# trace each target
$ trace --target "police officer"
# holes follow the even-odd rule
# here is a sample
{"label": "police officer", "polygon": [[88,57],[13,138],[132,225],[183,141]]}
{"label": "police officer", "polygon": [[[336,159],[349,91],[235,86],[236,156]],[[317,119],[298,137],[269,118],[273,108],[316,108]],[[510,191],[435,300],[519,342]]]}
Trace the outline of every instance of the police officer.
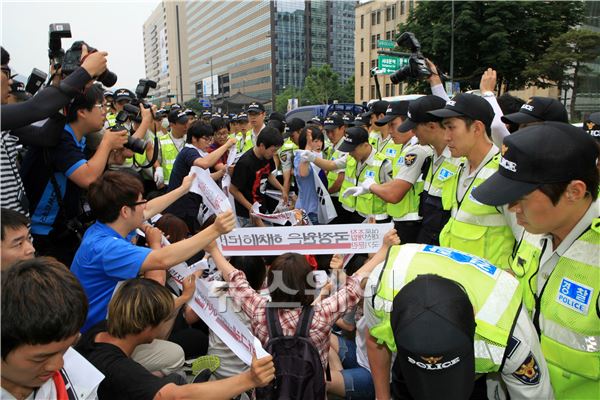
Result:
{"label": "police officer", "polygon": [[344,194],[349,194],[356,196],[371,192],[387,203],[387,213],[394,221],[394,226],[403,243],[415,243],[420,230],[422,218],[419,214],[419,197],[423,188],[422,171],[423,162],[431,153],[431,148],[412,143],[415,138],[411,130],[401,133],[397,130],[408,110],[408,101],[390,103],[385,117],[375,123],[380,126],[388,125],[388,129],[392,132],[389,139],[381,143],[382,148],[378,153],[391,161],[393,180],[379,185],[372,179],[367,179],[362,182],[361,186],[349,187]]}
{"label": "police officer", "polygon": [[[379,100],[372,103],[368,111],[363,115],[369,118],[369,142],[375,149],[379,150],[380,143],[384,138],[380,127],[376,125],[376,121],[379,120],[385,116],[385,113],[390,103],[384,100],[383,100]],[[384,132],[385,136],[387,136],[387,132]]]}
{"label": "police officer", "polygon": [[584,122],[583,128],[589,135],[593,137],[598,141],[600,141],[600,112],[596,112],[591,114]]}
{"label": "police officer", "polygon": [[515,237],[520,236],[521,229],[505,207],[500,209],[474,201],[471,192],[497,170],[500,157],[498,148],[490,141],[491,125],[494,115],[492,107],[481,97],[470,94],[459,94],[447,102],[445,108],[429,112],[430,115],[443,119],[446,141],[453,157],[465,157],[457,173],[445,181],[442,193],[443,208],[451,211],[451,217],[440,234],[440,245],[465,251],[484,258],[501,268],[508,269],[510,265],[511,253],[515,243]]}
{"label": "police officer", "polygon": [[[377,266],[371,274],[365,292],[364,313],[367,329],[367,352],[378,400],[391,399],[390,390],[394,399],[472,399],[507,398],[501,387],[505,386],[511,399],[553,399],[547,367],[533,325],[522,306],[518,279],[478,257],[450,249],[420,244],[406,244],[391,247],[385,261]],[[392,368],[392,353],[396,360]],[[390,368],[392,372],[392,381],[390,389]]]}
{"label": "police officer", "polygon": [[160,161],[161,167],[155,169],[155,179],[158,189],[164,188],[168,185],[173,166],[178,154],[184,148],[186,141],[186,135],[188,127],[188,115],[183,110],[171,110],[168,115],[168,119],[170,124],[170,128],[167,134],[159,136],[160,150]]}
{"label": "police officer", "polygon": [[[293,158],[295,153],[298,149],[298,143],[300,132],[305,125],[305,122],[301,119],[297,118],[293,118],[286,122],[286,129],[289,133],[289,137],[284,142],[282,146],[278,151],[280,166],[283,176],[283,182],[282,184],[286,197],[289,192],[292,182]],[[275,120],[271,119],[270,122]]]}
{"label": "police officer", "polygon": [[580,129],[564,123],[547,122],[522,129],[505,138],[499,170],[472,193],[477,201],[494,206],[507,204],[526,233],[520,238],[511,269],[522,282],[524,304],[530,312],[541,339],[541,347],[548,363],[552,385],[557,398],[571,399],[598,398],[600,391],[600,204],[597,199],[599,179],[597,164],[599,152],[594,140]]}

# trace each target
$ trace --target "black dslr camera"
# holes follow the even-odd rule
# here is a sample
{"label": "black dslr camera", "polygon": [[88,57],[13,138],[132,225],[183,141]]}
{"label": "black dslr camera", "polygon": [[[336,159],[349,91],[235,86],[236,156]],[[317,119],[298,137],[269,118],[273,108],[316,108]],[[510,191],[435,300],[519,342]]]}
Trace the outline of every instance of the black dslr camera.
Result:
{"label": "black dslr camera", "polygon": [[[82,47],[85,43],[89,54],[98,51],[83,41],[75,41],[72,45],[66,52],[62,49],[61,38],[72,38],[69,24],[65,23],[63,24],[50,24],[49,29],[49,56],[51,63],[56,71],[60,68],[62,72],[65,76],[71,73],[81,65],[81,59]],[[117,81],[117,75],[107,69],[99,76],[94,78],[107,87],[112,87]]]}
{"label": "black dslr camera", "polygon": [[152,107],[152,105],[144,101],[148,94],[150,88],[156,88],[157,86],[156,82],[151,80],[144,79],[140,79],[135,91],[136,98],[132,99],[130,103],[124,106],[124,110],[128,112],[130,118],[134,121],[140,123],[142,120],[141,111],[138,105],[142,104],[144,108],[148,109]]}
{"label": "black dslr camera", "polygon": [[[145,153],[145,143],[144,141],[129,135],[127,142],[124,147],[129,149],[136,153],[141,154]],[[111,131],[121,131],[125,130],[129,131],[127,127],[122,125],[129,120],[130,116],[129,111],[123,110],[117,114],[115,119],[116,123],[111,129]]]}
{"label": "black dslr camera", "polygon": [[390,75],[390,79],[393,84],[397,84],[408,79],[428,78],[432,73],[428,66],[426,61],[421,52],[421,47],[419,42],[413,33],[409,32],[403,32],[397,40],[398,47],[407,47],[411,49],[411,55],[409,59],[409,64]]}

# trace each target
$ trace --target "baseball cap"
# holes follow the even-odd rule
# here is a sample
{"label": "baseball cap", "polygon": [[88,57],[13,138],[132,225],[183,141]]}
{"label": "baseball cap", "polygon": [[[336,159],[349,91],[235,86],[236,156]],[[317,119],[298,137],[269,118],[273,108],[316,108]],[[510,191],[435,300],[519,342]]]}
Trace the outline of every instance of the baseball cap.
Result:
{"label": "baseball cap", "polygon": [[212,115],[211,111],[207,110],[204,110],[201,115],[201,117],[206,118],[211,118],[212,116]]}
{"label": "baseball cap", "polygon": [[285,117],[282,113],[278,112],[273,112],[269,115],[268,119],[269,121],[273,120],[277,120],[283,122],[285,121]]}
{"label": "baseball cap", "polygon": [[305,125],[305,121],[299,118],[293,118],[286,122],[287,130],[289,130],[289,132],[293,132],[298,131],[305,127],[306,123]]}
{"label": "baseball cap", "polygon": [[585,132],[586,132],[597,140],[600,140],[600,112],[596,112],[591,114],[584,122],[583,128]]}
{"label": "baseball cap", "polygon": [[446,100],[434,95],[427,95],[411,101],[408,106],[407,115],[407,119],[396,129],[400,132],[406,132],[416,127],[420,123],[440,121],[440,118],[430,114],[427,112],[445,108]]}
{"label": "baseball cap", "polygon": [[441,399],[468,399],[473,391],[475,376],[474,338],[475,330],[475,321],[473,307],[466,292],[454,281],[435,275],[420,275],[403,287],[394,298],[390,320],[397,351],[395,367],[399,368],[408,390],[413,398]]}
{"label": "baseball cap", "polygon": [[471,94],[462,93],[457,95],[451,100],[447,101],[444,108],[427,112],[431,115],[441,118],[464,117],[483,122],[485,126],[491,126],[494,116],[494,111],[490,104],[483,98],[479,96]]}
{"label": "baseball cap", "polygon": [[190,116],[194,116],[196,115],[195,111],[194,111],[191,109],[187,109],[184,111],[186,115]]}
{"label": "baseball cap", "polygon": [[263,104],[254,102],[247,106],[246,112],[249,114],[250,113],[258,113],[265,112],[265,109]]}
{"label": "baseball cap", "polygon": [[372,114],[384,114],[388,108],[389,102],[388,102],[384,100],[379,100],[374,102],[370,105],[369,109],[366,113],[369,118]]}
{"label": "baseball cap", "polygon": [[406,116],[408,109],[409,105],[409,101],[403,100],[404,101],[390,102],[385,112],[385,116],[375,122],[376,126],[381,126],[385,125],[395,118],[401,116]]}
{"label": "baseball cap", "polygon": [[368,142],[368,132],[362,127],[349,127],[346,131],[342,144],[339,146],[338,150],[342,152],[350,152],[354,150],[357,146],[363,143]]}
{"label": "baseball cap", "polygon": [[345,114],[342,116],[343,124],[348,127],[350,126],[354,126],[354,122],[355,118],[353,115],[349,114]]}
{"label": "baseball cap", "polygon": [[188,119],[188,117],[185,111],[175,110],[169,112],[168,117],[168,121],[171,123],[176,123],[183,124],[187,123]]}
{"label": "baseball cap", "polygon": [[103,97],[113,97],[114,95],[114,93],[110,90],[105,90],[103,94]]}
{"label": "baseball cap", "polygon": [[370,119],[369,114],[368,116],[366,112],[364,113],[362,113],[356,116],[353,122],[353,125],[356,126],[364,126],[369,125]]}
{"label": "baseball cap", "polygon": [[135,96],[130,90],[123,88],[122,88],[115,91],[113,96],[113,100],[118,103],[119,101],[123,100],[127,100],[131,101]]}
{"label": "baseball cap", "polygon": [[323,126],[323,120],[322,118],[318,116],[314,116],[307,122]]}
{"label": "baseball cap", "polygon": [[526,104],[523,104],[518,112],[506,115],[501,117],[502,121],[507,124],[521,124],[545,121],[555,121],[568,123],[568,115],[564,106],[556,99],[545,97],[539,97],[531,97]]}
{"label": "baseball cap", "polygon": [[181,105],[180,105],[176,103],[175,103],[170,106],[170,111],[178,110],[182,109]]}
{"label": "baseball cap", "polygon": [[31,96],[30,94],[26,92],[25,85],[24,83],[16,80],[14,80],[10,86],[10,92],[14,97],[20,101],[24,101],[30,98]]}
{"label": "baseball cap", "polygon": [[325,120],[323,122],[324,129],[328,130],[333,129],[340,127],[344,125],[344,122],[342,117],[336,114],[337,115],[331,115],[327,116]]}
{"label": "baseball cap", "polygon": [[238,113],[237,120],[239,122],[248,122],[248,117],[247,113],[243,112],[242,111],[239,115]]}
{"label": "baseball cap", "polygon": [[593,138],[581,129],[565,123],[551,121],[540,124],[529,126],[519,130],[505,138],[502,147],[502,154],[498,171],[491,176],[473,191],[474,198],[481,203],[496,206],[507,204],[515,201],[534,190],[543,184],[566,182],[586,174],[595,167],[598,156],[598,149]]}

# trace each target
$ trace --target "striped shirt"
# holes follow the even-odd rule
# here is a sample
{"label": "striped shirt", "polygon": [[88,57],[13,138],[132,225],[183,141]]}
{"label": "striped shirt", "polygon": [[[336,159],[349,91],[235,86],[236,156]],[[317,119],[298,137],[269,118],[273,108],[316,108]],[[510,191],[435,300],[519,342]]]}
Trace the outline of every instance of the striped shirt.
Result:
{"label": "striped shirt", "polygon": [[1,184],[0,197],[0,207],[10,209],[19,212],[29,217],[28,209],[26,211],[19,200],[19,196],[25,196],[25,191],[17,166],[17,148],[18,138],[10,134],[10,131],[2,131],[0,142],[0,180]]}

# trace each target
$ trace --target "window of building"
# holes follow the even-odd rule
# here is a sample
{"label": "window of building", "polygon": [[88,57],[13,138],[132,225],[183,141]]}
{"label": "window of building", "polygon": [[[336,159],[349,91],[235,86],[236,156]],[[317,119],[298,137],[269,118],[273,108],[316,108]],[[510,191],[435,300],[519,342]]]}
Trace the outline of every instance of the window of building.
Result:
{"label": "window of building", "polygon": [[386,31],[386,40],[391,40],[391,31]]}
{"label": "window of building", "polygon": [[364,62],[361,62],[360,65],[360,76],[364,76]]}
{"label": "window of building", "polygon": [[364,15],[363,13],[360,17],[360,21],[361,21],[360,23],[361,29],[364,29]]}
{"label": "window of building", "polygon": [[414,0],[409,0],[409,11],[413,11],[412,10],[414,6]]}
{"label": "window of building", "polygon": [[402,0],[400,4],[400,15],[404,15],[405,13],[405,2],[406,1]]}
{"label": "window of building", "polygon": [[391,19],[392,21],[396,19],[396,6],[395,4],[391,6]]}
{"label": "window of building", "polygon": [[364,52],[364,38],[361,38],[360,41],[360,51],[363,52]]}
{"label": "window of building", "polygon": [[395,96],[395,90],[396,86],[397,85],[393,84],[391,86],[391,92],[390,96]]}
{"label": "window of building", "polygon": [[377,36],[375,35],[371,35],[371,49],[376,49],[377,40]]}
{"label": "window of building", "polygon": [[371,85],[370,90],[370,99],[372,99],[376,98],[375,85]]}
{"label": "window of building", "polygon": [[396,33],[395,30],[392,30],[391,33],[391,39],[389,40],[395,40]]}
{"label": "window of building", "polygon": [[385,85],[385,96],[388,97],[390,96],[390,85],[391,84],[387,83]]}
{"label": "window of building", "polygon": [[377,10],[376,15],[376,20],[377,22],[375,23],[380,24],[381,22],[381,10]]}
{"label": "window of building", "polygon": [[377,65],[377,60],[371,60],[370,64],[370,68],[372,69],[376,67]]}
{"label": "window of building", "polygon": [[391,7],[387,7],[386,10],[386,21],[390,21],[391,19]]}
{"label": "window of building", "polygon": [[376,12],[371,12],[371,25],[376,25],[377,23],[377,19]]}
{"label": "window of building", "polygon": [[363,100],[364,98],[364,87],[362,86],[360,86],[360,100]]}
{"label": "window of building", "polygon": [[377,34],[376,37],[376,41],[382,40],[381,39],[381,34]]}

